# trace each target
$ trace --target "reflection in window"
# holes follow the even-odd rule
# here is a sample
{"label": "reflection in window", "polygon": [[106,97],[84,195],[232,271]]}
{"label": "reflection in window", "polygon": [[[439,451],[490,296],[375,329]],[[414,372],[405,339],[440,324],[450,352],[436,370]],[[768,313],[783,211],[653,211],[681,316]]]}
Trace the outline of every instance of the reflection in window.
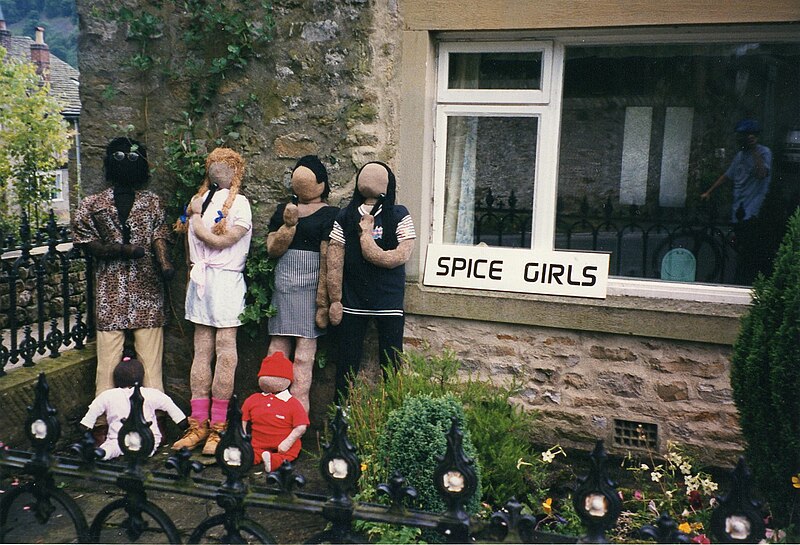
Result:
{"label": "reflection in window", "polygon": [[447,160],[445,170],[445,190],[444,243],[473,244],[483,243],[494,246],[530,247],[530,236],[534,183],[538,119],[534,117],[502,117],[452,116],[447,119]]}
{"label": "reflection in window", "polygon": [[542,56],[541,52],[525,52],[523,53],[450,53],[449,60],[448,89],[541,89]]}
{"label": "reflection in window", "polygon": [[[610,250],[612,275],[643,278],[662,278],[665,258],[676,247],[690,252],[696,263],[695,281],[749,285],[758,269],[767,272],[789,214],[797,206],[800,181],[800,163],[784,152],[784,143],[800,123],[800,44],[725,44],[567,47],[564,74],[555,248]],[[699,198],[732,163],[738,151],[734,126],[743,118],[757,119],[762,128],[758,141],[772,150],[771,187],[755,222],[761,243],[745,252],[736,240],[743,224],[732,221],[733,185],[730,181],[717,189],[708,201]]]}

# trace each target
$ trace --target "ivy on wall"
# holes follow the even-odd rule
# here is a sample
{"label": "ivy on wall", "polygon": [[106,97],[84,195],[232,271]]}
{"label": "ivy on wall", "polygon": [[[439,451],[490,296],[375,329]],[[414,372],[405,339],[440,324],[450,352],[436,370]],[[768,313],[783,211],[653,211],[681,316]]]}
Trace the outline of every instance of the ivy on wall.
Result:
{"label": "ivy on wall", "polygon": [[[257,98],[252,92],[246,99],[221,97],[219,91],[222,83],[247,67],[271,41],[274,27],[271,1],[256,0],[243,11],[238,3],[204,0],[186,0],[176,3],[159,0],[143,0],[133,8],[123,5],[114,7],[104,14],[93,8],[94,15],[122,24],[126,29],[126,39],[136,45],[135,51],[127,60],[126,65],[138,74],[142,90],[142,116],[145,126],[140,129],[146,134],[152,130],[148,125],[148,112],[152,95],[159,91],[160,85],[150,85],[150,81],[168,81],[179,85],[188,82],[187,98],[176,122],[164,128],[163,165],[169,178],[176,182],[168,204],[172,218],[176,217],[200,185],[204,176],[205,150],[198,142],[212,142],[216,146],[228,145],[239,138],[238,128],[244,120],[244,109]],[[180,17],[170,16],[170,24],[179,23],[180,27],[169,31],[176,33],[184,50],[180,56],[169,50],[165,51],[160,41],[166,33],[165,10],[180,9]],[[199,134],[201,125],[206,132],[211,124],[202,122],[214,111],[217,117],[214,134]],[[105,96],[113,98],[116,92],[110,88],[104,91]]]}
{"label": "ivy on wall", "polygon": [[[271,1],[255,0],[244,11],[240,3],[211,0],[184,0],[180,3],[158,0],[142,0],[133,7],[118,4],[103,14],[97,7],[92,8],[92,16],[115,22],[126,29],[126,40],[136,45],[124,65],[138,77],[142,100],[140,107],[144,126],[138,128],[128,125],[122,130],[127,133],[142,132],[146,138],[155,128],[149,126],[149,112],[152,96],[162,92],[164,83],[187,88],[184,104],[173,122],[159,130],[163,131],[162,166],[166,178],[172,181],[170,196],[167,204],[170,218],[177,219],[202,182],[205,172],[205,158],[210,147],[229,146],[240,138],[239,128],[244,121],[246,107],[258,100],[255,94],[222,95],[220,86],[243,72],[254,59],[258,58],[272,40],[274,25]],[[274,264],[268,260],[262,243],[254,238],[246,270],[248,282],[247,307],[242,317],[247,332],[252,336],[266,317],[275,313],[270,305]],[[119,92],[110,85],[101,93],[104,99],[113,100]],[[164,46],[167,37],[180,47],[180,52]]]}

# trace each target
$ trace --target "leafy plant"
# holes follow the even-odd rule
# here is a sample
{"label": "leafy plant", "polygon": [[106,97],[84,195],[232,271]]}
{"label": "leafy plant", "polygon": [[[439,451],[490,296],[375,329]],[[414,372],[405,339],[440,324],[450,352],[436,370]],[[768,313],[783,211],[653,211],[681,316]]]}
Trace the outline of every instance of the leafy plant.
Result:
{"label": "leafy plant", "polygon": [[719,487],[709,473],[698,470],[692,456],[677,444],[670,442],[663,460],[658,459],[652,451],[644,457],[629,455],[623,462],[623,467],[633,479],[633,486],[619,488],[623,504],[623,510],[613,534],[614,540],[620,542],[641,540],[637,532],[643,525],[650,524],[662,514],[666,513],[679,523],[679,529],[693,538],[699,543],[708,542],[707,535],[711,513],[716,503],[714,496]]}
{"label": "leafy plant", "polygon": [[276,310],[271,304],[271,300],[274,289],[274,269],[277,261],[268,257],[266,247],[262,240],[256,239],[251,244],[245,270],[245,276],[247,287],[245,300],[246,306],[240,317],[243,329],[253,340],[261,334],[262,328],[262,320],[275,315]]}
{"label": "leafy plant", "polygon": [[798,513],[798,490],[792,486],[791,478],[800,468],[800,398],[797,394],[800,382],[796,367],[800,357],[800,208],[793,215],[774,261],[772,275],[767,278],[760,276],[754,284],[752,306],[743,318],[740,332],[733,349],[731,376],[733,395],[740,416],[739,420],[747,445],[746,454],[758,488],[765,497],[778,524],[784,527],[796,522]]}
{"label": "leafy plant", "polygon": [[446,435],[454,417],[464,432],[463,443],[464,451],[467,457],[473,459],[478,482],[476,493],[467,505],[467,512],[476,513],[479,507],[481,472],[481,467],[476,450],[471,440],[469,429],[464,429],[465,418],[462,404],[451,394],[446,394],[440,397],[434,397],[427,393],[407,398],[401,407],[391,412],[388,417],[382,433],[379,438],[378,451],[379,459],[385,460],[390,474],[399,471],[406,479],[409,485],[416,489],[418,494],[415,504],[422,509],[437,512],[445,511],[446,506],[434,485],[434,472],[438,464],[438,458],[444,455],[447,447]]}
{"label": "leafy plant", "polygon": [[65,163],[70,141],[70,133],[60,112],[62,108],[56,99],[49,94],[49,85],[45,82],[43,86],[33,64],[6,59],[6,50],[0,47],[0,180],[11,180],[17,205],[38,225],[39,215],[44,212],[44,206],[51,201],[55,185],[55,170]]}
{"label": "leafy plant", "polygon": [[[517,391],[516,385],[500,386],[459,373],[462,364],[450,350],[440,354],[408,352],[403,355],[402,364],[398,370],[387,369],[385,379],[374,383],[361,378],[356,379],[350,390],[348,401],[349,434],[356,446],[362,462],[362,474],[357,498],[362,501],[380,501],[374,491],[377,484],[388,481],[390,474],[386,461],[379,452],[378,441],[391,412],[402,406],[407,399],[420,396],[438,397],[451,396],[463,405],[465,421],[482,468],[482,501],[486,511],[501,507],[512,495],[534,506],[527,511],[538,510],[537,505],[545,499],[554,474],[531,443],[532,429],[537,415],[517,409],[508,401]],[[385,525],[374,527],[369,523],[370,530],[377,535]]]}

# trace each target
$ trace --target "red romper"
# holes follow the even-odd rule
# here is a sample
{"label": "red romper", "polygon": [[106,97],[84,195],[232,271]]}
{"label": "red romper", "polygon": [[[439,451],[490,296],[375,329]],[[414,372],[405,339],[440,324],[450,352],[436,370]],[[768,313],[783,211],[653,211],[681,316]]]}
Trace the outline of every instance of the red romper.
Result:
{"label": "red romper", "polygon": [[299,438],[286,453],[277,453],[278,445],[290,434],[295,427],[310,424],[308,416],[301,403],[285,390],[277,394],[267,393],[259,393],[253,394],[246,399],[242,407],[242,422],[252,421],[252,444],[254,452],[254,460],[257,465],[263,461],[262,456],[264,452],[270,452],[270,466],[274,472],[285,460],[292,461],[296,459],[301,449],[301,442]]}

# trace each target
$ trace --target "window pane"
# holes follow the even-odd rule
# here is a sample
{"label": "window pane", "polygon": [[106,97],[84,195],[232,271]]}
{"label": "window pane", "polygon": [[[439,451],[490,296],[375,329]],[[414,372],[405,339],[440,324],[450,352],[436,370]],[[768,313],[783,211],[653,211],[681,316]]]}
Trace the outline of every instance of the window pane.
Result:
{"label": "window pane", "polygon": [[450,53],[449,60],[448,89],[541,89],[542,52],[526,52],[524,53]]}
{"label": "window pane", "polygon": [[[620,276],[745,285],[750,285],[757,271],[769,272],[771,259],[783,234],[785,221],[797,205],[800,183],[800,157],[790,151],[800,120],[800,44],[725,44],[567,47],[566,53],[559,166],[556,248],[611,250],[611,274]],[[734,127],[746,118],[759,124],[755,152],[770,172],[756,172],[753,151],[743,149]],[[706,198],[701,197],[726,171],[729,177]]]}
{"label": "window pane", "polygon": [[445,173],[445,190],[444,243],[473,244],[484,243],[491,246],[531,247],[531,224],[538,125],[538,117],[498,117],[452,116],[447,120],[447,155]]}

